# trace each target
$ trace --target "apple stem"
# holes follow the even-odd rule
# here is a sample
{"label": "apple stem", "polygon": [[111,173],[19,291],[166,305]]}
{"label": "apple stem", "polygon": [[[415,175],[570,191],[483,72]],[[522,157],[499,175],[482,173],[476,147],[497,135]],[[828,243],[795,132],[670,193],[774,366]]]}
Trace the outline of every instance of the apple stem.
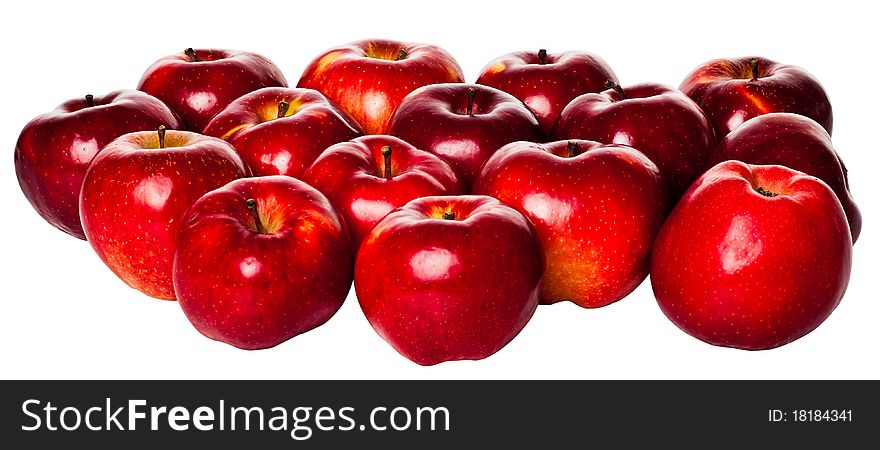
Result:
{"label": "apple stem", "polygon": [[612,80],[608,79],[610,80],[606,80],[604,84],[606,88],[611,89],[618,93],[624,100],[628,98],[622,86]]}
{"label": "apple stem", "polygon": [[191,62],[199,62],[199,60],[193,48],[186,48],[184,52],[186,56],[190,59]]}
{"label": "apple stem", "polygon": [[538,52],[538,58],[539,64],[543,65],[547,63],[547,50],[545,49],[540,49]]}
{"label": "apple stem", "polygon": [[266,235],[267,231],[262,222],[259,215],[257,208],[257,204],[256,200],[251,198],[246,200],[247,209],[251,212],[258,233]]}
{"label": "apple stem", "polygon": [[579,146],[576,142],[572,141],[568,141],[567,145],[568,151],[568,157],[571,158],[577,156],[579,151]]}
{"label": "apple stem", "polygon": [[290,103],[286,102],[288,101],[281,100],[278,104],[277,113],[277,118],[284,118],[289,109]]}
{"label": "apple stem", "polygon": [[456,216],[454,212],[448,211],[443,213],[443,219],[446,220],[455,220]]}
{"label": "apple stem", "polygon": [[399,61],[407,58],[409,54],[407,50],[403,49],[399,49],[396,55],[396,61]]}
{"label": "apple stem", "polygon": [[390,180],[393,178],[392,169],[392,162],[391,158],[392,154],[392,148],[389,146],[385,146],[380,150],[383,156],[384,162],[384,168],[383,175],[386,180]]}
{"label": "apple stem", "polygon": [[467,115],[472,116],[474,115],[473,111],[474,101],[476,93],[476,88],[470,86],[467,90],[467,97],[468,95],[467,103],[467,107],[466,111]]}
{"label": "apple stem", "polygon": [[157,130],[158,136],[159,148],[164,150],[165,146],[165,140],[166,128],[164,125],[160,125]]}
{"label": "apple stem", "polygon": [[759,67],[757,58],[751,58],[750,61],[752,76],[751,80],[749,81],[756,81],[758,78],[758,73]]}
{"label": "apple stem", "polygon": [[86,102],[89,108],[94,106],[94,96],[91,94],[87,94],[85,97]]}

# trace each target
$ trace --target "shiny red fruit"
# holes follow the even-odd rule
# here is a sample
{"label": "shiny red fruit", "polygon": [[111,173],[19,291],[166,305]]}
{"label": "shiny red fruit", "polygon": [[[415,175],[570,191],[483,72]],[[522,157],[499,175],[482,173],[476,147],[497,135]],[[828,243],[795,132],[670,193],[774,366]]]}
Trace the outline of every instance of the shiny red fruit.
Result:
{"label": "shiny red fruit", "polygon": [[728,59],[716,59],[704,63],[692,71],[681,84],[680,89],[700,105],[713,124],[719,139],[751,118],[771,112],[787,112],[805,115],[822,125],[831,134],[833,121],[832,109],[827,95],[820,83],[804,69],[796,66],[781,64],[765,58],[755,57],[743,57]]}
{"label": "shiny red fruit", "polygon": [[179,115],[188,131],[201,132],[211,119],[233,101],[245,94],[264,87],[287,86],[287,81],[279,69],[268,59],[255,53],[215,49],[187,49],[183,52],[165,57],[152,64],[143,75],[137,89],[146,92],[160,99]]}
{"label": "shiny red fruit", "polygon": [[317,157],[327,148],[334,144],[352,139],[362,134],[360,128],[354,121],[319,92],[309,89],[270,87],[251,92],[234,101],[210,121],[203,134],[224,139],[232,144],[256,176],[283,175],[299,178]]}
{"label": "shiny red fruit", "polygon": [[405,96],[419,87],[431,84],[463,81],[463,74],[457,62],[448,52],[437,46],[386,40],[362,40],[328,50],[313,60],[302,74],[297,86],[320,91],[353,117],[368,134],[384,134],[389,118]]}
{"label": "shiny red fruit", "polygon": [[667,193],[658,169],[647,157],[632,148],[620,145],[605,145],[590,141],[572,140],[542,144],[515,142],[504,147],[492,156],[485,165],[473,193],[492,196],[523,213],[533,224],[541,241],[546,263],[541,295],[541,303],[554,303],[567,300],[586,308],[601,307],[620,300],[636,288],[648,275],[651,247],[668,210]]}
{"label": "shiny red fruit", "polygon": [[179,303],[190,322],[205,336],[244,349],[261,349],[271,347],[323,324],[332,317],[341,306],[351,286],[353,267],[353,252],[343,221],[330,203],[320,192],[300,181],[284,176],[268,176],[236,180],[204,195],[189,210],[182,227],[174,262],[174,287]]}
{"label": "shiny red fruit", "polygon": [[829,316],[843,297],[850,275],[852,259],[852,243],[844,211],[832,190],[821,180],[782,166],[751,166],[738,161],[727,161],[709,170],[684,195],[663,226],[655,243],[652,257],[651,280],[655,295],[664,314],[683,331],[710,344],[752,350],[768,349],[787,344],[811,332]]}
{"label": "shiny red fruit", "polygon": [[394,349],[417,364],[430,365],[452,360],[483,359],[495,353],[513,339],[530,319],[537,307],[539,283],[543,270],[541,248],[534,230],[526,218],[513,209],[492,198],[484,196],[454,196],[450,197],[426,197],[412,201],[383,219],[361,246],[355,265],[355,287],[361,307],[372,326]]}
{"label": "shiny red fruit", "polygon": [[522,101],[537,117],[544,135],[549,135],[559,114],[569,102],[578,96],[587,93],[597,93],[606,89],[605,84],[607,80],[618,82],[615,74],[605,61],[597,55],[580,51],[568,51],[560,53],[549,53],[544,49],[537,51],[524,51],[511,53],[497,58],[486,65],[477,79],[477,83],[493,87],[511,94]]}
{"label": "shiny red fruit", "polygon": [[389,121],[388,133],[399,137],[414,145],[444,158],[463,175],[468,184],[472,185],[485,161],[496,151],[507,143],[520,140],[537,141],[542,137],[536,117],[519,100],[500,90],[486,86],[458,83],[448,83],[422,87],[407,96]]}
{"label": "shiny red fruit", "polygon": [[160,125],[171,129],[180,127],[179,119],[169,108],[156,98],[142,92],[131,90],[118,90],[102,96],[89,95],[62,103],[55,110],[32,119],[22,130],[15,148],[15,170],[22,191],[35,210],[50,224],[70,235],[85,240],[80,220],[78,200],[84,175],[93,158],[108,144],[119,136],[130,132],[157,129]]}
{"label": "shiny red fruit", "polygon": [[427,196],[456,195],[465,193],[465,184],[453,168],[439,157],[419,149],[396,137],[380,135],[370,135],[335,145],[326,150],[305,173],[302,179],[326,195],[344,216],[356,248],[380,220],[393,210],[414,199]]}
{"label": "shiny red fruit", "polygon": [[104,263],[129,286],[155,298],[170,300],[175,298],[172,280],[172,263],[182,219],[191,205],[204,194],[233,180],[249,175],[249,171],[231,146],[222,140],[189,132],[168,130],[164,135],[155,131],[125,134],[111,143],[95,157],[85,176],[79,202],[83,228],[90,244]]}

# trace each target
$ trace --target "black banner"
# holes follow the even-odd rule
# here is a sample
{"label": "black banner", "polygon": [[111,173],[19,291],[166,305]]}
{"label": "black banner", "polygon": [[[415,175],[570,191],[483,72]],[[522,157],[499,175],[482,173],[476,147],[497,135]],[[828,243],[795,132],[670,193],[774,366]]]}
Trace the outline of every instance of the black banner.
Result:
{"label": "black banner", "polygon": [[742,445],[752,448],[793,448],[800,443],[814,449],[820,442],[846,449],[876,441],[876,428],[880,423],[880,382],[872,381],[7,381],[1,382],[3,443],[15,442],[26,448],[54,448],[59,445],[98,448],[131,445],[209,445],[213,448],[339,448],[343,445],[436,448],[472,448],[476,446],[557,448],[561,446],[630,448],[635,445],[673,445],[677,448],[712,448]]}

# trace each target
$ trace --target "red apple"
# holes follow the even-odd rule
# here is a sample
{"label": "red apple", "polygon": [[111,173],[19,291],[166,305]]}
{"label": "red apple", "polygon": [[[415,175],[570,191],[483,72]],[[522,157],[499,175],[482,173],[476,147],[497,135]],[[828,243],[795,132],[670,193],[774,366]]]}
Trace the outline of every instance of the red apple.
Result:
{"label": "red apple", "polygon": [[329,201],[319,192],[301,181],[285,176],[269,176],[236,180],[201,197],[188,212],[182,226],[174,260],[173,277],[177,298],[186,316],[199,332],[208,337],[244,349],[261,349],[271,347],[319,326],[331,318],[342,305],[351,286],[354,262],[352,249],[343,221]]}
{"label": "red apple", "polygon": [[361,131],[358,125],[348,116],[318,92],[310,89],[270,87],[251,92],[234,101],[210,121],[204,130],[204,134],[221,138],[231,143],[256,176],[271,175],[286,175],[298,178],[327,147],[359,136]]}
{"label": "red apple", "polygon": [[673,197],[677,199],[702,172],[707,157],[716,143],[712,127],[705,115],[693,101],[679,91],[664,85],[652,83],[642,83],[625,89],[612,81],[607,83],[611,88],[599,94],[585,94],[572,101],[560,114],[553,135],[555,139],[583,139],[631,146],[642,152],[657,165]]}
{"label": "red apple", "polygon": [[178,113],[185,127],[191,131],[201,132],[211,119],[233,101],[245,94],[264,87],[287,86],[287,81],[279,69],[268,59],[260,55],[248,52],[214,49],[189,49],[183,52],[165,57],[152,64],[143,75],[137,88],[157,97]]}
{"label": "red apple", "polygon": [[737,160],[750,164],[778,164],[800,171],[823,180],[834,191],[845,210],[854,243],[860,234],[862,221],[861,214],[850,194],[846,167],[832,146],[831,137],[822,126],[807,117],[791,113],[769,113],[749,120],[726,136],[719,144],[710,157],[706,167],[709,168],[720,162],[728,160]]}
{"label": "red apple", "polygon": [[652,253],[651,281],[659,305],[668,318],[686,333],[711,344],[752,350],[769,349],[789,343],[807,334],[823,322],[837,306],[845,292],[851,271],[852,243],[844,211],[832,190],[821,180],[782,166],[751,166],[738,161],[727,161],[709,170],[683,196],[661,229]]}
{"label": "red apple", "polygon": [[538,289],[543,270],[541,248],[534,230],[526,218],[513,209],[490,197],[482,196],[452,196],[448,197],[426,197],[414,200],[390,214],[379,223],[360,248],[355,265],[355,288],[362,310],[377,333],[402,355],[421,365],[431,365],[450,360],[483,359],[497,352],[516,336],[532,316],[538,304]]}
{"label": "red apple", "polygon": [[617,82],[616,75],[602,58],[590,53],[578,51],[568,51],[560,53],[550,53],[542,49],[537,52],[522,51],[508,54],[497,58],[486,65],[477,79],[477,83],[497,88],[510,94],[524,102],[536,116],[545,135],[549,135],[558,115],[569,102],[579,95],[604,91],[606,79]]}
{"label": "red apple", "polygon": [[601,307],[622,299],[639,285],[648,274],[650,254],[654,239],[668,211],[667,192],[657,167],[640,152],[622,145],[605,145],[590,141],[571,140],[542,144],[515,142],[507,145],[494,154],[485,165],[473,193],[493,196],[522,213],[532,222],[542,243],[546,266],[541,293],[541,302],[547,304],[568,300],[584,308]]}
{"label": "red apple", "polygon": [[681,84],[680,89],[700,105],[713,124],[719,139],[752,117],[772,112],[789,112],[807,116],[821,124],[830,134],[832,130],[832,108],[826,93],[820,83],[804,69],[796,66],[781,64],[765,58],[755,57],[710,60],[693,70]]}
{"label": "red apple", "polygon": [[405,96],[417,88],[429,84],[463,81],[463,74],[457,62],[449,53],[437,46],[386,40],[362,40],[328,50],[311,62],[302,75],[297,86],[320,91],[353,117],[368,134],[380,134],[385,132],[389,118]]}
{"label": "red apple", "polygon": [[393,136],[373,135],[362,137],[330,147],[314,163],[303,176],[303,180],[323,192],[342,213],[346,221],[356,248],[380,220],[393,210],[414,199],[427,196],[456,195],[465,193],[465,184],[451,166],[435,155],[419,149]]}
{"label": "red apple", "polygon": [[80,223],[78,200],[83,178],[89,164],[97,153],[117,137],[130,132],[157,129],[161,124],[171,129],[181,126],[175,114],[159,100],[142,92],[131,90],[118,90],[102,96],[89,95],[62,103],[53,111],[34,118],[22,130],[15,148],[15,168],[20,186],[27,199],[38,213],[53,226],[77,238],[86,239]]}
{"label": "red apple", "polygon": [[486,86],[456,83],[425,86],[413,92],[403,100],[389,122],[388,132],[405,140],[420,148],[441,156],[462,174],[470,186],[479,174],[480,168],[493,153],[506,144],[517,140],[536,141],[541,139],[541,133],[537,120],[521,101],[511,95],[497,89]]}
{"label": "red apple", "polygon": [[152,297],[169,300],[175,299],[172,281],[172,261],[182,220],[189,207],[204,194],[235,179],[249,175],[249,171],[231,146],[223,140],[194,133],[161,129],[157,132],[137,132],[124,135],[109,144],[95,158],[85,175],[79,202],[83,229],[91,245],[103,262],[128,285]]}

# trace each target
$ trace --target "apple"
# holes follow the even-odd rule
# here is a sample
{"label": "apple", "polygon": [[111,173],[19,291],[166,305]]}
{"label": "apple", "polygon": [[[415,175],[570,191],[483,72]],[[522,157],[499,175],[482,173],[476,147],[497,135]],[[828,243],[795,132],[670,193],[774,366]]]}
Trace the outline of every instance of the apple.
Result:
{"label": "apple", "polygon": [[392,136],[370,135],[335,145],[327,149],[304,174],[302,179],[325,194],[344,216],[356,249],[378,222],[394,209],[420,197],[464,194],[466,188],[462,179],[451,166],[435,155],[419,149],[402,140]]}
{"label": "apple", "polygon": [[807,116],[821,124],[830,134],[832,130],[832,109],[827,94],[819,82],[803,68],[782,64],[762,57],[740,57],[742,58],[717,59],[706,62],[695,69],[685,78],[680,87],[683,92],[697,102],[710,119],[719,139],[752,117],[772,112],[789,112]]}
{"label": "apple", "polygon": [[347,112],[362,126],[366,133],[377,134],[385,133],[387,121],[405,96],[417,88],[429,84],[464,81],[460,66],[448,52],[437,46],[388,40],[362,40],[327,50],[309,64],[298,82],[297,87],[316,89],[321,92]]}
{"label": "apple", "polygon": [[223,140],[190,132],[160,129],[157,131],[134,132],[121,136],[106,146],[94,159],[85,175],[79,201],[82,224],[86,237],[102,261],[126,284],[152,297],[168,300],[175,299],[172,281],[172,264],[182,220],[189,207],[204,194],[233,180],[249,175],[249,170],[231,146]]}
{"label": "apple", "polygon": [[485,164],[473,192],[494,197],[524,214],[534,226],[541,242],[546,263],[546,269],[541,288],[541,302],[547,304],[568,300],[584,308],[601,307],[620,300],[635,289],[647,277],[652,244],[668,210],[668,195],[657,167],[646,156],[632,148],[615,144],[606,145],[591,141],[571,140],[543,144],[516,142],[507,145],[494,154]]}
{"label": "apple", "polygon": [[605,90],[605,80],[619,81],[613,71],[601,57],[590,53],[579,51],[568,51],[560,53],[549,53],[544,48],[536,52],[532,51],[515,52],[501,56],[488,63],[480,73],[476,83],[493,87],[511,94],[525,103],[536,116],[545,135],[549,135],[557,117],[564,107],[577,96],[587,93],[595,93]]}
{"label": "apple", "polygon": [[343,304],[352,283],[354,256],[344,222],[330,203],[321,193],[301,181],[289,177],[277,175],[236,180],[201,197],[187,213],[180,231],[173,267],[174,289],[181,308],[194,327],[205,336],[244,349],[262,349],[271,347],[317,327],[329,320]]}
{"label": "apple", "polygon": [[770,349],[787,344],[811,332],[829,316],[844,295],[851,272],[852,241],[844,212],[834,192],[821,180],[783,166],[773,165],[750,165],[737,161],[726,161],[712,168],[695,182],[675,207],[660,231],[653,250],[650,279],[660,308],[671,321],[688,334],[713,345],[752,350]]}
{"label": "apple", "polygon": [[847,169],[842,160],[834,149],[830,136],[822,126],[807,117],[791,113],[768,113],[748,120],[725,137],[709,157],[707,169],[722,161],[737,160],[750,164],[779,164],[821,179],[834,191],[841,203],[849,222],[853,243],[857,240],[861,230],[862,220],[860,211],[850,194]]}
{"label": "apple", "polygon": [[129,132],[156,129],[161,125],[171,128],[177,128],[181,125],[176,115],[159,100],[145,93],[133,90],[118,90],[105,95],[94,96],[90,94],[64,102],[52,111],[34,118],[23,129],[16,144],[14,156],[16,174],[22,191],[35,210],[50,224],[70,235],[82,239],[86,239],[80,223],[78,200],[83,178],[87,168],[95,155],[114,139]]}
{"label": "apple", "polygon": [[488,86],[459,83],[446,83],[422,87],[408,95],[401,103],[389,122],[388,133],[397,136],[414,145],[442,157],[463,175],[468,185],[472,185],[485,161],[496,151],[507,143],[520,140],[537,141],[542,137],[538,121],[520,100],[502,91]]}
{"label": "apple", "polygon": [[497,352],[516,336],[532,316],[538,305],[539,285],[543,270],[542,251],[537,237],[529,221],[521,213],[488,196],[434,196],[413,200],[385,217],[362,244],[355,263],[355,290],[364,314],[377,333],[402,355],[421,365],[431,365],[450,360],[483,359]]}
{"label": "apple", "polygon": [[584,94],[573,100],[560,114],[553,133],[555,139],[583,139],[631,146],[642,152],[658,166],[673,198],[678,198],[703,171],[704,164],[716,142],[711,124],[697,105],[681,92],[665,85],[653,83],[638,84],[625,89],[609,79],[607,83],[610,89],[598,94]]}
{"label": "apple", "polygon": [[216,49],[195,49],[189,48],[182,52],[159,59],[146,70],[139,83],[138,90],[146,92],[160,99],[179,115],[185,127],[190,131],[201,132],[211,119],[233,101],[246,93],[265,87],[279,86],[286,87],[287,81],[279,69],[268,59],[255,53]]}
{"label": "apple", "polygon": [[310,89],[268,87],[251,92],[234,101],[210,121],[203,134],[221,138],[231,143],[256,176],[283,175],[299,178],[314,160],[328,147],[339,142],[347,141],[362,134],[359,126],[347,115],[318,92]]}

